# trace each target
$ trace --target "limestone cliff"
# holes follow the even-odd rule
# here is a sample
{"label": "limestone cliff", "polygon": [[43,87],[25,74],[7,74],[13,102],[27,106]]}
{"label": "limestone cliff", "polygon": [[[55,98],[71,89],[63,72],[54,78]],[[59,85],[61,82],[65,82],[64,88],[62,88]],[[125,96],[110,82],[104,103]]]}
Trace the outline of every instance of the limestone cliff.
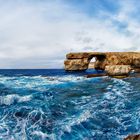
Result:
{"label": "limestone cliff", "polygon": [[140,67],[140,52],[84,52],[82,53],[70,53],[66,55],[66,59],[67,58],[64,63],[65,65],[65,70],[73,71],[76,70],[84,70],[88,69],[89,64],[92,58],[95,57],[96,61],[94,63],[94,68],[99,70],[100,69],[105,70],[105,67],[109,65],[129,65],[133,68],[131,69],[139,69]]}
{"label": "limestone cliff", "polygon": [[125,76],[129,75],[130,71],[131,71],[131,69],[130,65],[109,65],[105,67],[105,70],[109,76],[122,76],[127,75]]}

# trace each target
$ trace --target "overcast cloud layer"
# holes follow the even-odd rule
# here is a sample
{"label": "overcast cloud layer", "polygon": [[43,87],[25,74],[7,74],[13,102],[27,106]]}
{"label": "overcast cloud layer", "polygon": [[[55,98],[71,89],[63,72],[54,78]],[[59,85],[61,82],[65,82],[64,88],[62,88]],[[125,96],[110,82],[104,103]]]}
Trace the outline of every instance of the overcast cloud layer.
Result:
{"label": "overcast cloud layer", "polygon": [[63,62],[65,58],[65,54],[70,52],[89,51],[138,51],[140,46],[140,14],[140,2],[137,0],[118,0],[117,2],[113,0],[0,0],[0,68],[63,68]]}

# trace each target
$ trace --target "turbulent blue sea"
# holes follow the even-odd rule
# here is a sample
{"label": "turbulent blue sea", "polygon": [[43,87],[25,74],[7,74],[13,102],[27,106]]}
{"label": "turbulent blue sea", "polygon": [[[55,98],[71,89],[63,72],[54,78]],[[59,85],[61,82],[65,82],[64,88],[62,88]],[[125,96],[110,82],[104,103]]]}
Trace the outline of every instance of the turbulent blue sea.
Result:
{"label": "turbulent blue sea", "polygon": [[121,140],[125,137],[130,134],[140,133],[140,78],[132,78],[118,79],[106,77],[90,78],[84,76],[90,73],[96,73],[92,70],[85,72],[75,72],[69,73],[62,70],[0,70],[0,140]]}

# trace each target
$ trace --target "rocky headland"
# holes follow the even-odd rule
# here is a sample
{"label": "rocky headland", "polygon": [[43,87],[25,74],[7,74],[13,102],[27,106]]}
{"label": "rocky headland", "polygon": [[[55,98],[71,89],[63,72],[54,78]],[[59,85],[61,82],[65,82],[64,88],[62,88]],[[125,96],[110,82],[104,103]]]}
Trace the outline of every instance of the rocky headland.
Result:
{"label": "rocky headland", "polygon": [[[93,68],[97,70],[105,70],[108,76],[128,76],[131,71],[140,72],[140,52],[84,52],[82,53],[70,53],[66,55],[66,59],[64,63],[66,72],[67,71],[81,71],[86,70],[89,68]],[[92,58],[95,58],[95,62],[91,62]]]}

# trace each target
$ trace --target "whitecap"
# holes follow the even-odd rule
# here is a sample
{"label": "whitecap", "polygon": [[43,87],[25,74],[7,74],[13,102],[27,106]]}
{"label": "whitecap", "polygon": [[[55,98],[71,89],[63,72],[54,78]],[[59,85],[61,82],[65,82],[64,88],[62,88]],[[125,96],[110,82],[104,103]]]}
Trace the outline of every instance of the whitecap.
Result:
{"label": "whitecap", "polygon": [[41,131],[34,131],[33,130],[32,135],[35,135],[41,137],[43,139],[48,138],[48,134],[44,133]]}
{"label": "whitecap", "polygon": [[12,95],[0,96],[0,105],[10,105],[16,102],[18,103],[30,101],[32,98],[32,96],[31,95],[21,96],[20,96],[16,94],[10,94]]}

